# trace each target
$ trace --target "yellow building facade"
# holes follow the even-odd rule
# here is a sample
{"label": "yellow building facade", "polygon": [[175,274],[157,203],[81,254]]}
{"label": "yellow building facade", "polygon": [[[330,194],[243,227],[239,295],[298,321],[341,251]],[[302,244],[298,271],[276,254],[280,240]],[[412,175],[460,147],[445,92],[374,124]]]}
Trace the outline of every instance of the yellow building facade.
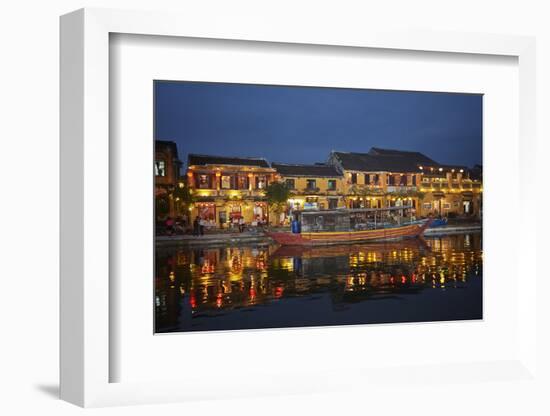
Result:
{"label": "yellow building facade", "polygon": [[191,222],[197,217],[203,220],[208,228],[235,228],[241,219],[247,224],[264,224],[270,221],[267,202],[265,198],[265,188],[274,181],[276,172],[265,159],[257,158],[236,158],[189,154],[188,158],[187,175],[187,185],[195,200],[190,209]]}
{"label": "yellow building facade", "polygon": [[476,219],[481,218],[482,206],[482,185],[481,174],[462,166],[441,165],[421,153],[372,148],[369,153],[354,153],[332,152],[329,158],[329,163],[337,167],[342,172],[346,204],[348,208],[372,207],[377,208],[397,206],[412,206],[417,217],[425,217],[429,215],[442,216],[470,216]]}
{"label": "yellow building facade", "polygon": [[[347,208],[383,208],[397,206],[411,206],[416,217],[439,216],[465,216],[480,220],[482,213],[482,182],[481,169],[469,169],[463,166],[442,165],[420,153],[373,148],[367,153],[332,152],[326,163],[309,165],[271,163],[261,158],[224,157],[188,154],[187,170],[184,177],[195,202],[189,207],[189,223],[198,217],[209,227],[221,229],[233,228],[243,221],[248,225],[287,225],[294,211],[311,209],[320,210]],[[291,192],[284,212],[271,213],[265,195],[266,186],[275,181],[284,183]]]}
{"label": "yellow building facade", "polygon": [[471,216],[477,219],[481,219],[482,213],[482,194],[483,190],[481,176],[475,171],[458,166],[422,166],[420,189],[424,196],[421,202],[421,211],[422,215],[432,214],[445,216],[454,215],[462,215]]}
{"label": "yellow building facade", "polygon": [[393,206],[410,205],[415,209],[418,205],[419,200],[417,184],[421,176],[411,173],[397,173],[381,171],[368,171],[344,170],[345,193],[347,197],[347,208],[381,208]]}
{"label": "yellow building facade", "polygon": [[307,209],[335,209],[345,207],[345,192],[344,188],[343,177],[339,171],[333,166],[321,164],[313,165],[302,165],[273,163],[272,166],[276,171],[277,180],[285,184],[290,191],[291,195],[288,201],[288,205],[283,219],[286,221],[293,211]]}

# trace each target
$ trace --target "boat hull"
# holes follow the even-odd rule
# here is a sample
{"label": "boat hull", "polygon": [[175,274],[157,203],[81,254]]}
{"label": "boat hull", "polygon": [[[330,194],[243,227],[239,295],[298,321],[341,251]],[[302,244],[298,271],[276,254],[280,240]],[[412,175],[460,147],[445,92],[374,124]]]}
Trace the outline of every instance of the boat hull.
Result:
{"label": "boat hull", "polygon": [[307,246],[341,244],[364,242],[373,242],[397,240],[408,238],[412,238],[420,236],[430,224],[430,220],[421,225],[415,224],[406,225],[398,227],[358,231],[338,232],[310,232],[302,233],[278,232],[272,232],[266,233],[278,243],[283,245]]}
{"label": "boat hull", "polygon": [[423,238],[408,238],[397,241],[368,242],[352,244],[340,244],[308,246],[306,245],[280,245],[271,255],[271,257],[300,257],[308,259],[345,256],[358,251],[374,253],[384,255],[391,252],[407,250],[417,251],[430,249]]}

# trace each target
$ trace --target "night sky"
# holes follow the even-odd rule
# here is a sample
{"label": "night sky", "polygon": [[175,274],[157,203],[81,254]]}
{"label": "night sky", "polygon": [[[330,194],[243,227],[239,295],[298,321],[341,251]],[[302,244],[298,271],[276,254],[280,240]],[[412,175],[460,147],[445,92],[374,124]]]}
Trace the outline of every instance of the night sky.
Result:
{"label": "night sky", "polygon": [[180,157],[185,165],[188,153],[194,153],[229,156],[264,157],[271,162],[294,163],[306,163],[325,162],[331,150],[355,152],[367,152],[372,147],[419,151],[440,163],[472,166],[482,162],[482,95],[347,89],[291,87],[236,84],[156,81],[155,86],[155,139],[177,142]]}

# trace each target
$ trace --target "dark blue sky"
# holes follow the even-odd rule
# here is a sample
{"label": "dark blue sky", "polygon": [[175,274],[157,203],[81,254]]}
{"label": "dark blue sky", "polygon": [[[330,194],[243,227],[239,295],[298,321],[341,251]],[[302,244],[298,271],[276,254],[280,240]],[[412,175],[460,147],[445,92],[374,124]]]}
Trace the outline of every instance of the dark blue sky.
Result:
{"label": "dark blue sky", "polygon": [[172,82],[156,81],[155,86],[155,139],[176,141],[184,165],[188,153],[234,156],[265,157],[271,162],[304,163],[324,162],[331,150],[358,152],[366,152],[372,147],[419,151],[441,163],[472,166],[482,162],[482,95],[322,88],[288,87],[237,84]]}

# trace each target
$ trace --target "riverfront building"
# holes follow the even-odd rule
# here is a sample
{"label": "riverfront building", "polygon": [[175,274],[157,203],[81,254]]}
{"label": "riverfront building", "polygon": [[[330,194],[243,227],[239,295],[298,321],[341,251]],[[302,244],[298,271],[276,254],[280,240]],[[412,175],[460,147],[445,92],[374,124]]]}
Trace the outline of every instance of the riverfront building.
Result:
{"label": "riverfront building", "polygon": [[471,216],[477,219],[481,219],[482,213],[482,183],[481,168],[469,169],[463,166],[437,165],[432,166],[422,166],[422,180],[420,184],[420,190],[424,196],[421,202],[421,215],[426,215],[430,212],[444,216],[455,215],[462,215]]}
{"label": "riverfront building", "polygon": [[[157,141],[155,155],[155,189],[157,217],[169,215],[186,217],[189,225],[195,217],[203,218],[210,227],[228,228],[242,218],[246,224],[278,224],[286,221],[293,210],[312,209],[365,208],[381,208],[395,206],[411,206],[418,218],[430,215],[455,216],[462,215],[480,219],[482,210],[482,171],[480,165],[471,169],[467,167],[441,164],[419,152],[372,148],[366,153],[359,153],[334,151],[329,154],[327,162],[309,165],[295,164],[269,163],[265,158],[232,157],[188,154],[186,172],[182,177],[179,173],[181,164],[175,142]],[[265,194],[266,187],[275,181],[285,183],[291,193],[284,215],[277,218],[269,209]],[[192,203],[182,204],[174,190],[186,186],[193,199]]]}
{"label": "riverfront building", "polygon": [[246,223],[266,223],[270,220],[265,194],[265,189],[276,177],[276,172],[264,158],[252,158],[230,157],[189,154],[186,174],[187,184],[195,198],[191,211],[192,220],[197,216],[207,221],[209,226],[214,227],[226,228],[243,218]]}
{"label": "riverfront building", "polygon": [[482,188],[480,175],[474,175],[466,166],[454,166],[441,164],[418,152],[372,148],[367,153],[331,152],[328,163],[333,165],[343,174],[344,190],[348,208],[401,206],[408,205],[414,208],[417,216],[438,215],[469,215],[479,217],[481,214]]}
{"label": "riverfront building", "polygon": [[290,190],[292,196],[288,201],[288,205],[286,214],[293,210],[308,209],[333,209],[345,207],[344,195],[343,176],[334,166],[324,164],[304,165],[273,163],[272,166],[277,172],[276,179],[286,184]]}
{"label": "riverfront building", "polygon": [[181,162],[178,156],[178,152],[176,143],[171,141],[165,141],[155,140],[155,147],[154,173],[155,177],[155,209],[157,218],[162,218],[168,216],[175,217],[178,213],[178,204],[173,194],[177,186],[184,185],[181,176],[180,178]]}

